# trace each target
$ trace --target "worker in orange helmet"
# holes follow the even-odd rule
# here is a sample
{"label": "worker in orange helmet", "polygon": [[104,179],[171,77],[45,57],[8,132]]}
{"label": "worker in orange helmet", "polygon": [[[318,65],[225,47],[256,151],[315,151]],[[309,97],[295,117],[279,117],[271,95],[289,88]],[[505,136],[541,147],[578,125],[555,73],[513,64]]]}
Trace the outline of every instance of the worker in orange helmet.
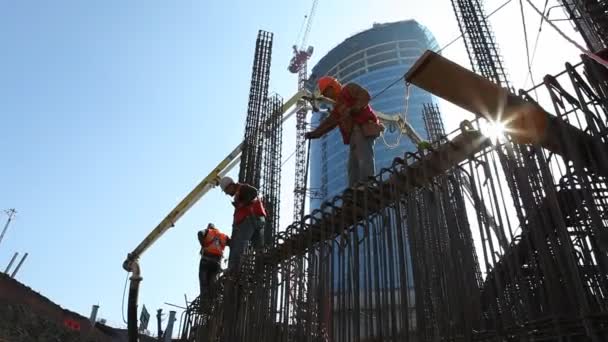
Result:
{"label": "worker in orange helmet", "polygon": [[305,134],[307,139],[318,139],[338,126],[342,136],[344,144],[349,145],[348,176],[348,187],[353,187],[359,182],[364,182],[375,175],[374,148],[375,139],[379,136],[384,128],[370,106],[370,94],[366,89],[354,83],[349,83],[343,86],[333,77],[325,76],[318,79],[318,87],[321,95],[331,99],[335,102],[330,114],[316,129]]}
{"label": "worker in orange helmet", "polygon": [[201,246],[201,258],[199,266],[200,298],[202,300],[204,292],[214,283],[217,275],[221,269],[221,261],[225,247],[230,245],[230,238],[225,234],[218,230],[213,223],[209,223],[206,229],[198,232],[198,239]]}

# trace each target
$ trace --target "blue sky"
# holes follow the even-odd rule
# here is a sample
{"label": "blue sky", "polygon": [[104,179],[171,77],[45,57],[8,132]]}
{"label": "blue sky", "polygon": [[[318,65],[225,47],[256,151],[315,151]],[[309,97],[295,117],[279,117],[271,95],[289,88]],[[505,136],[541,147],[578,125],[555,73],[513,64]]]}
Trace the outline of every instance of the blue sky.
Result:
{"label": "blue sky", "polygon": [[[116,326],[122,326],[121,302],[125,273],[120,266],[126,255],[242,138],[255,40],[259,28],[275,33],[271,88],[286,99],[294,93],[297,79],[286,70],[304,15],[310,9],[310,1],[117,1],[0,1],[0,98],[2,165],[0,169],[0,208],[15,208],[20,211],[0,247],[0,268],[4,269],[14,251],[31,254],[16,278],[63,306],[88,316],[92,304],[100,304],[100,315]],[[213,190],[142,257],[143,283],[139,301],[153,311],[168,302],[183,305],[185,293],[191,300],[197,293],[198,248],[195,233],[210,220],[229,231],[232,208],[227,197]],[[459,34],[449,0],[412,1],[380,0],[320,1],[309,42],[316,47],[312,63],[345,38],[376,23],[414,18],[431,29],[441,46]],[[516,87],[521,87],[526,76],[525,55],[518,3],[513,2],[491,19]],[[576,61],[576,52],[547,26],[543,26],[535,69],[537,81],[545,73],[561,71],[565,59]],[[290,222],[291,164],[284,168],[284,225]],[[462,41],[444,51],[446,56],[468,67]],[[448,127],[455,127],[466,115],[445,104]],[[293,127],[285,128],[284,157],[293,152]],[[540,18],[526,9],[532,45]],[[489,12],[503,1],[491,0],[485,3]],[[569,34],[573,34],[567,23],[559,23]],[[545,2],[535,0],[537,7]]]}

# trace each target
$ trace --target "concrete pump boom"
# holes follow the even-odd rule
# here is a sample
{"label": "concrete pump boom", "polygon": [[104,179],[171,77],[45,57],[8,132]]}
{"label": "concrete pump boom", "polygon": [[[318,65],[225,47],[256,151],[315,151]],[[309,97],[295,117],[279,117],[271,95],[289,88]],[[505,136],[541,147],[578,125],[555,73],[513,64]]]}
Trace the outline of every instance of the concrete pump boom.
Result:
{"label": "concrete pump boom", "polygon": [[[211,189],[217,185],[220,178],[224,176],[240,161],[243,144],[242,142],[235,148],[173,209],[144,239],[128,256],[123,265],[123,268],[128,271],[132,271],[132,263],[138,259],[157,239],[169,229],[201,198]],[[315,100],[307,90],[301,90],[290,98],[283,106],[281,112],[274,114],[283,116],[282,123],[292,116],[298,108],[288,112],[299,101],[303,99],[313,102],[313,106]]]}
{"label": "concrete pump boom", "polygon": [[[123,263],[123,267],[126,271],[131,272],[128,301],[128,333],[130,342],[138,342],[137,315],[137,308],[139,289],[139,285],[142,279],[139,263],[139,259],[144,252],[169,229],[199,200],[211,189],[219,184],[219,179],[224,176],[240,161],[243,146],[243,142],[235,148],[182,200],[178,204],[144,239],[127,257]],[[310,103],[313,108],[317,108],[317,98],[307,90],[300,90],[283,105],[280,112],[273,114],[282,116],[281,125],[299,109],[297,105],[299,101],[304,100]],[[289,109],[295,106],[294,110]]]}

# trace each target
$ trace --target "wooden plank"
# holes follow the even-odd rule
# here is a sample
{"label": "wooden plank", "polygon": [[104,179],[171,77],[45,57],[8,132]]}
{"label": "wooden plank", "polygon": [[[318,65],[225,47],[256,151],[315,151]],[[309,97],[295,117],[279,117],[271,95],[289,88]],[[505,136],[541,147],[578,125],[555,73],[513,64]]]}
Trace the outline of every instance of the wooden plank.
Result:
{"label": "wooden plank", "polygon": [[494,114],[499,112],[504,106],[509,94],[507,89],[502,88],[481,76],[474,73],[432,51],[427,50],[406,74],[405,78],[407,82],[411,83],[479,116],[488,116],[492,119],[498,119]]}
{"label": "wooden plank", "polygon": [[535,103],[529,102],[509,92],[504,88],[445,58],[431,51],[426,51],[408,72],[405,77],[406,81],[448,101],[480,117],[493,122],[502,122],[506,128],[506,133],[510,135],[516,143],[525,144],[535,144],[576,163],[603,176],[608,176],[608,145],[577,128],[550,114]]}
{"label": "wooden plank", "polygon": [[535,104],[524,100],[489,80],[431,51],[426,51],[408,72],[405,76],[406,81],[448,101],[478,116],[493,122],[499,122],[504,124],[513,138],[520,143],[537,143],[542,140],[547,133],[547,115],[542,108]]}

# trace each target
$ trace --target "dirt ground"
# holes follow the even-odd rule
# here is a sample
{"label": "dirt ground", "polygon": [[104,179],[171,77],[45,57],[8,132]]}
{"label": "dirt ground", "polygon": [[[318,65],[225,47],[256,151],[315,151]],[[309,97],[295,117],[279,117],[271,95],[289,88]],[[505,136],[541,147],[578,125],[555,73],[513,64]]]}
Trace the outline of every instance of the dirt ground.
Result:
{"label": "dirt ground", "polygon": [[108,337],[99,336],[95,330],[91,330],[85,334],[67,329],[63,326],[44,318],[33,312],[27,307],[23,305],[5,304],[0,303],[0,341],[5,342],[70,342],[74,341],[91,342],[102,342],[109,341]]}

